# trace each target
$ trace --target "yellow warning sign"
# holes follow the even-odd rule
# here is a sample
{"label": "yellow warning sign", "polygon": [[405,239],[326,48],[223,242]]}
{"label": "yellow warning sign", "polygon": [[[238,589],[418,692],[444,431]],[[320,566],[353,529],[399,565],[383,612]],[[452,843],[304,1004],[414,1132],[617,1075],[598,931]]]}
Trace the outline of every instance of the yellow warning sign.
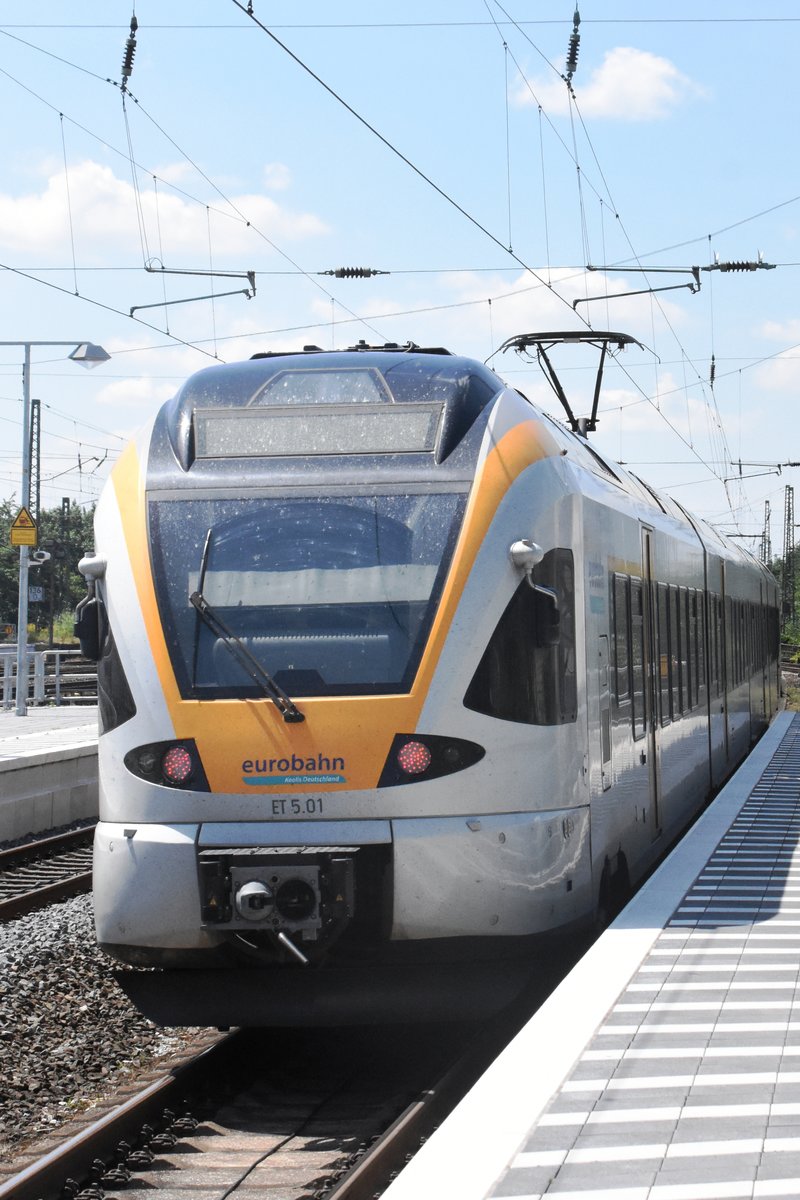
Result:
{"label": "yellow warning sign", "polygon": [[15,546],[36,546],[38,542],[38,534],[36,524],[26,507],[22,507],[19,511],[10,528],[10,545]]}

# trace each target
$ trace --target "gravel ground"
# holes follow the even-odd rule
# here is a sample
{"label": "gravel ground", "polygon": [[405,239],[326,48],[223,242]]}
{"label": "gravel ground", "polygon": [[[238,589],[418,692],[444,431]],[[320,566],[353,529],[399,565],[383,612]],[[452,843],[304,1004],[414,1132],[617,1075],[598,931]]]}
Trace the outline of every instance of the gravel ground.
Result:
{"label": "gravel ground", "polygon": [[144,1066],[177,1052],[197,1034],[197,1030],[161,1030],[139,1014],[117,986],[112,976],[113,963],[96,948],[90,896],[80,896],[0,926],[0,1158],[9,1159],[24,1145],[49,1132],[130,1080]]}

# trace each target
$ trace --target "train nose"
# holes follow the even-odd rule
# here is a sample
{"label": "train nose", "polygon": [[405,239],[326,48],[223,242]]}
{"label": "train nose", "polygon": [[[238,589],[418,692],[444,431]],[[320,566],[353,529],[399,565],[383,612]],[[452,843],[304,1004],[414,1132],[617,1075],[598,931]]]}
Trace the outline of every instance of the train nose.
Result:
{"label": "train nose", "polygon": [[263,882],[258,880],[252,880],[245,883],[235,892],[235,904],[236,910],[240,917],[246,920],[255,922],[264,920],[271,914],[275,904],[275,896],[271,888]]}

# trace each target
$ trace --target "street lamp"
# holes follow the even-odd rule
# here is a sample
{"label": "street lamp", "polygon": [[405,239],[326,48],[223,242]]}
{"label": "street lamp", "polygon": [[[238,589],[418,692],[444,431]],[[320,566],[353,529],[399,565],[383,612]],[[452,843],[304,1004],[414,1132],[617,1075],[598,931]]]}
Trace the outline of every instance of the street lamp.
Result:
{"label": "street lamp", "polygon": [[[73,350],[68,357],[83,366],[91,368],[109,360],[110,356],[101,346],[88,342],[73,341],[0,341],[0,346],[20,346],[24,348],[23,387],[23,423],[21,499],[21,506],[27,510],[30,505],[30,418],[31,396],[30,379],[31,347],[73,346]],[[18,616],[17,625],[17,651],[16,716],[27,716],[27,646],[29,547],[21,544],[20,552]]]}

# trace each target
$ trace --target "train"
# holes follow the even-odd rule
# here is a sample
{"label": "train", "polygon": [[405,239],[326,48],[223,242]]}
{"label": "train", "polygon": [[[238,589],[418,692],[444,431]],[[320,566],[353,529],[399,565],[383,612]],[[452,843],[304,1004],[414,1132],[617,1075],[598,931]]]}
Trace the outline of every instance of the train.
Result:
{"label": "train", "polygon": [[93,890],[97,943],[117,962],[120,983],[144,1012],[164,1025],[333,1024],[469,1012],[492,1000],[577,931],[603,926],[749,751],[780,705],[779,596],[775,578],[755,556],[600,452],[583,429],[553,418],[484,364],[438,347],[359,344],[348,349],[271,352],[194,373],[125,449],[109,476],[95,511],[95,546],[79,564],[88,586],[74,625],[84,653],[98,661],[100,818],[94,835]]}

